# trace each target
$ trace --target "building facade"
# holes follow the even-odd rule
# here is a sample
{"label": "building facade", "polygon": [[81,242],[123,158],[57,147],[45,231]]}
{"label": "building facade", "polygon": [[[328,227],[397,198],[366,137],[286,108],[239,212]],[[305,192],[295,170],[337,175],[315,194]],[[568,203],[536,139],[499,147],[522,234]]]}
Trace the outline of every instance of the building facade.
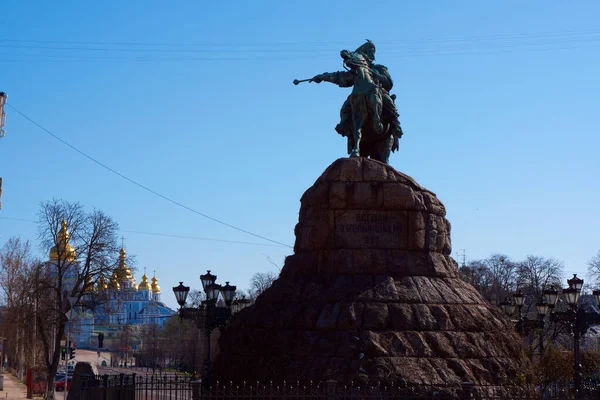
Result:
{"label": "building facade", "polygon": [[[127,265],[127,258],[125,249],[121,248],[117,266],[109,277],[101,276],[95,284],[88,281],[86,291],[81,300],[81,304],[94,305],[90,307],[77,307],[78,314],[71,325],[71,339],[76,341],[78,348],[98,348],[98,336],[101,332],[104,336],[103,348],[120,347],[125,327],[134,327],[148,325],[155,325],[162,326],[175,312],[164,304],[161,300],[161,291],[156,274],[149,280],[148,276],[144,273],[138,286],[130,268]],[[60,248],[55,247],[50,252],[49,266],[56,265],[59,259],[59,255],[69,261],[69,266],[64,275],[63,284],[66,290],[72,289],[76,283],[80,268],[75,251],[69,244],[69,235],[65,221],[57,237]],[[135,346],[138,341],[133,334],[128,346]]]}

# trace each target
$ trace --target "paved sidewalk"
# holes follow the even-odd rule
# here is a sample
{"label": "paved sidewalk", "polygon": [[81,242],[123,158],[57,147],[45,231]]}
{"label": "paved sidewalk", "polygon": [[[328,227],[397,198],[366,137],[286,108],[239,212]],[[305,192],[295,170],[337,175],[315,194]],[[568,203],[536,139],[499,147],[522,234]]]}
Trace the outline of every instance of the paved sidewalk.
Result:
{"label": "paved sidewalk", "polygon": [[19,400],[27,398],[27,388],[25,384],[20,382],[16,377],[9,373],[5,372],[4,375],[4,390],[0,392],[0,400],[6,399],[11,400]]}

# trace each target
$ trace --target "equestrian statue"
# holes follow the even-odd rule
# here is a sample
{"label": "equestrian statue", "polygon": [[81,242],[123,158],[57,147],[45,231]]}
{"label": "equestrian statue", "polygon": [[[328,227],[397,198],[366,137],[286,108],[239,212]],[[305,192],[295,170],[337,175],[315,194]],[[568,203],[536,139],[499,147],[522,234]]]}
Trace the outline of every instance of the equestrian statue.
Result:
{"label": "equestrian statue", "polygon": [[353,87],[352,91],[343,105],[340,112],[340,122],[335,129],[341,135],[347,137],[348,143],[348,154],[352,157],[368,157],[388,164],[390,152],[398,149],[398,140],[403,134],[398,118],[399,114],[394,101],[396,96],[389,93],[393,86],[393,82],[387,68],[382,65],[374,64],[376,48],[372,41],[368,41],[354,51],[342,50],[340,54],[343,60],[344,71],[320,74],[306,80],[293,80],[295,85],[301,82],[312,82],[319,83],[323,81],[330,82],[342,87]]}

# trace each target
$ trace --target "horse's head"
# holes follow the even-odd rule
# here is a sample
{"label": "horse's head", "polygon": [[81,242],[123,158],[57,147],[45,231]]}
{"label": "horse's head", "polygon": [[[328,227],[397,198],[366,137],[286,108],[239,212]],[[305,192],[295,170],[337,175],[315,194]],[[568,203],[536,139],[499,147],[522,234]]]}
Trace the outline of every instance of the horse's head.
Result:
{"label": "horse's head", "polygon": [[358,68],[369,68],[368,62],[366,58],[363,54],[357,52],[353,52],[348,50],[341,50],[340,54],[343,60],[344,65],[348,67],[350,70],[354,70]]}

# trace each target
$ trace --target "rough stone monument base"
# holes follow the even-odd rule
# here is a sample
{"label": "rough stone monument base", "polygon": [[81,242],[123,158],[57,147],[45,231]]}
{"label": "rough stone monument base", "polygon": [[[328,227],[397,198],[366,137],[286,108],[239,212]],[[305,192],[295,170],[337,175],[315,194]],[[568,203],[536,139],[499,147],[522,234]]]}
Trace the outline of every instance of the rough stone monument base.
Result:
{"label": "rough stone monument base", "polygon": [[457,264],[451,257],[450,227],[444,206],[434,194],[386,164],[363,158],[343,158],[334,162],[302,197],[298,224],[295,229],[295,254],[287,257],[279,278],[257,300],[255,304],[239,313],[220,338],[220,352],[215,364],[215,377],[222,382],[336,381],[361,383],[376,382],[426,387],[459,387],[466,381],[478,386],[519,386],[519,375],[526,371],[526,362],[522,355],[520,341],[511,324],[496,307],[488,305],[474,288],[459,278]]}

